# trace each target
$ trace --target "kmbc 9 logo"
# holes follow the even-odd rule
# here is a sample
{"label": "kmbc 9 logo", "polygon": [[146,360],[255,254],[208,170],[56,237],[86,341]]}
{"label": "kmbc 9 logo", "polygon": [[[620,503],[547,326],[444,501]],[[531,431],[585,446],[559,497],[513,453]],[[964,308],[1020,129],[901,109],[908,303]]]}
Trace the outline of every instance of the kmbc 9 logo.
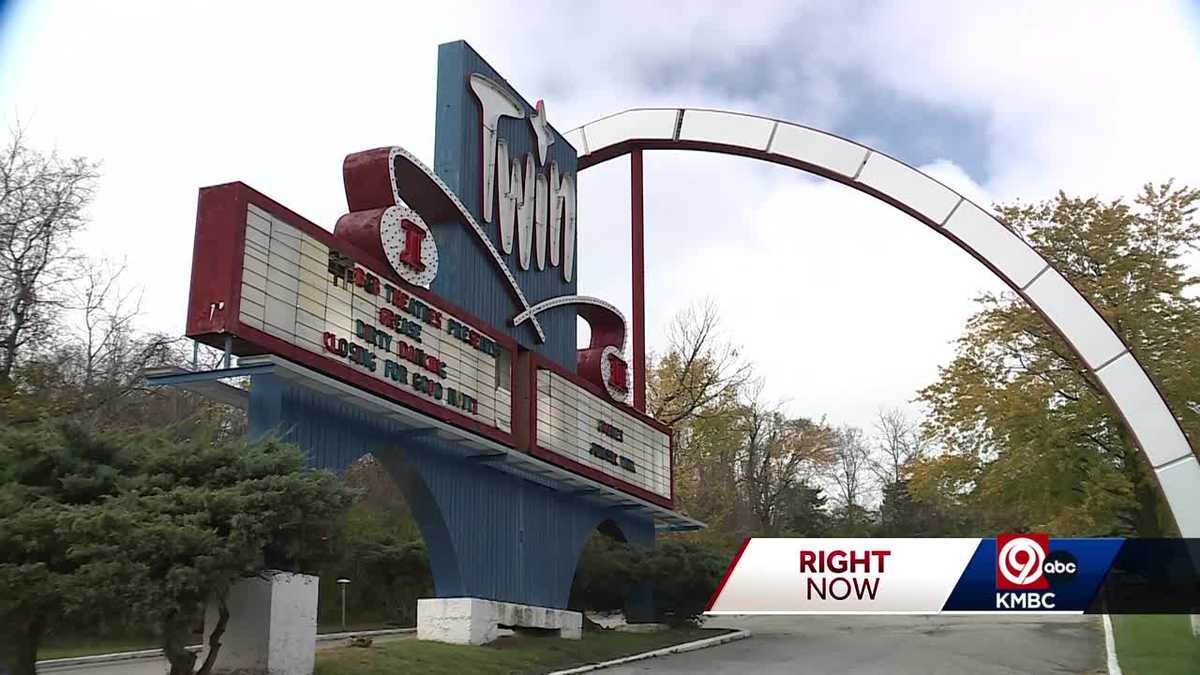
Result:
{"label": "kmbc 9 logo", "polygon": [[[998,535],[996,543],[996,589],[1004,591],[1041,591],[1073,579],[1078,571],[1078,560],[1068,551],[1050,551],[1048,534],[1041,534]],[[1003,594],[997,593],[997,604],[998,608],[1053,608],[1053,593],[1047,593],[1036,599],[1031,597],[1028,604],[1014,594]]]}

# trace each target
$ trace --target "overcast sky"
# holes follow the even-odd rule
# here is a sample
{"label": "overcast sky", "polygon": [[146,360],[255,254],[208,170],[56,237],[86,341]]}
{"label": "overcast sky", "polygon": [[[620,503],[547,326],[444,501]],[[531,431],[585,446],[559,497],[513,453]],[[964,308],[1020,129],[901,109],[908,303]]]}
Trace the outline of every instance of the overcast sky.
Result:
{"label": "overcast sky", "polygon": [[[1144,181],[1200,181],[1200,24],[1196,5],[1167,2],[941,3],[926,2],[570,3],[126,2],[17,2],[0,13],[0,119],[25,123],[36,146],[101,159],[103,176],[84,243],[88,254],[128,261],[129,284],[144,287],[144,327],[182,332],[198,187],[240,179],[329,229],[345,209],[339,167],[348,152],[400,144],[432,164],[437,44],[464,38],[530,100],[545,99],[550,122],[561,132],[625,108],[656,105],[720,108],[782,118],[843,134],[914,164],[981,202],[1046,199],[1058,190],[1110,196],[1135,193]],[[1003,288],[981,265],[924,226],[855,191],[799,172],[729,157],[660,152],[647,154],[648,341],[661,348],[671,315],[709,296],[719,304],[730,336],[766,377],[769,394],[797,414],[868,426],[878,407],[906,405],[946,361],[979,292]],[[580,292],[611,299],[629,313],[628,160],[619,159],[580,175]]]}

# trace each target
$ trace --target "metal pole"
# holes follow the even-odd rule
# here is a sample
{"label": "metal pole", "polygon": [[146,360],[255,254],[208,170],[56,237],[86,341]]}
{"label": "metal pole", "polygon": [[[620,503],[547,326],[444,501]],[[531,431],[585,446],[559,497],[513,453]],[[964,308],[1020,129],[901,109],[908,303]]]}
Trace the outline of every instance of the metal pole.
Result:
{"label": "metal pole", "polygon": [[341,585],[341,628],[344,633],[346,629],[346,588],[347,584],[343,583]]}
{"label": "metal pole", "polygon": [[631,163],[631,203],[632,283],[632,334],[633,404],[635,409],[644,412],[646,408],[645,309],[644,223],[643,176],[642,150],[636,149],[630,153]]}

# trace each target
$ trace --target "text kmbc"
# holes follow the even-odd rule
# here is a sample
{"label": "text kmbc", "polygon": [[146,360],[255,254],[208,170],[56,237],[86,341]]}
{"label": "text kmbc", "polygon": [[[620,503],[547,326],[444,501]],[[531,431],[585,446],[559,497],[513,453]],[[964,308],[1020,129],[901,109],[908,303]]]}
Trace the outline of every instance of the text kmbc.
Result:
{"label": "text kmbc", "polygon": [[998,535],[996,545],[996,609],[1056,609],[1055,593],[1046,591],[1053,586],[1072,580],[1078,571],[1078,562],[1072,554],[1066,551],[1050,551],[1048,534]]}

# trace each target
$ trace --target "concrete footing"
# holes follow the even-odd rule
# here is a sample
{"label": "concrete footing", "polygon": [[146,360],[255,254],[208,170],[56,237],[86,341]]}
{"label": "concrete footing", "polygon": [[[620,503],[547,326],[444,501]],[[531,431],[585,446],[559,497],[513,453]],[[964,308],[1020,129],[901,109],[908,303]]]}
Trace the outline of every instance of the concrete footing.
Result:
{"label": "concrete footing", "polygon": [[[221,643],[214,669],[248,675],[312,675],[314,667],[317,627],[318,577],[278,571],[266,571],[256,576],[242,579],[228,592],[227,603],[230,615]],[[218,605],[214,602],[207,607],[205,618],[205,640],[211,632],[218,618]],[[198,663],[206,658],[206,649],[198,656]]]}
{"label": "concrete footing", "polygon": [[426,598],[417,600],[417,639],[460,644],[480,645],[495,641],[500,626],[557,630],[560,637],[568,639],[582,639],[582,614],[578,612],[467,597],[463,598]]}

